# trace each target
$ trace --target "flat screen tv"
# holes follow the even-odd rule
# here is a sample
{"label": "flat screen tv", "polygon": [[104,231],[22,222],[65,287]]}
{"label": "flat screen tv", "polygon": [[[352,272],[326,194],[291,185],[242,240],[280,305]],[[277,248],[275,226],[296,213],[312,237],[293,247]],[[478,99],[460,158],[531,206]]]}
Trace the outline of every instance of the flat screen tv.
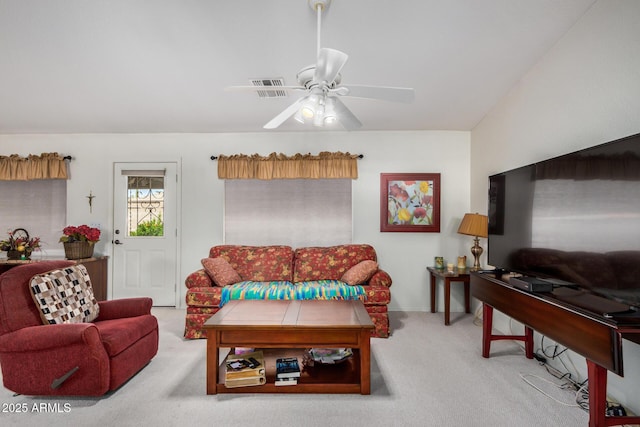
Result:
{"label": "flat screen tv", "polygon": [[579,289],[606,300],[627,305],[633,312],[640,308],[640,133],[631,136],[494,175],[489,177],[489,210],[488,263],[498,269],[544,279],[563,287]]}

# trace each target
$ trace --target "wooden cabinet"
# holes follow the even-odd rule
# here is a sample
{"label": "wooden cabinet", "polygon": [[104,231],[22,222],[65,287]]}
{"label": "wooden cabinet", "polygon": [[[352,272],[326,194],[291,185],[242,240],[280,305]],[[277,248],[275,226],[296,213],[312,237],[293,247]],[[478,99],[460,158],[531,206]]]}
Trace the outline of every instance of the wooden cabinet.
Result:
{"label": "wooden cabinet", "polygon": [[108,268],[108,257],[106,256],[77,260],[77,263],[85,266],[91,279],[94,295],[97,301],[103,301],[107,299]]}
{"label": "wooden cabinet", "polygon": [[[99,256],[91,258],[72,260],[78,264],[81,264],[85,266],[91,279],[93,289],[96,300],[102,301],[107,299],[108,269],[108,256]],[[16,266],[28,263],[32,263],[41,261],[60,260],[64,260],[64,258],[44,258],[36,260],[0,260],[0,274]]]}

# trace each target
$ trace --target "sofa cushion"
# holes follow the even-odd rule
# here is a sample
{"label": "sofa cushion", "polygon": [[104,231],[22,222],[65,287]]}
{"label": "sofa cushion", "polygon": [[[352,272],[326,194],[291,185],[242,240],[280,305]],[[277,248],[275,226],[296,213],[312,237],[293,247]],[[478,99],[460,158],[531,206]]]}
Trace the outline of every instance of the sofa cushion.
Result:
{"label": "sofa cushion", "polygon": [[342,281],[350,285],[356,285],[360,284],[365,283],[369,280],[378,269],[378,265],[377,262],[370,260],[366,260],[359,263],[352,267],[342,276],[341,281]]}
{"label": "sofa cushion", "polygon": [[79,323],[91,322],[99,316],[99,306],[94,296],[89,275],[84,265],[74,265],[63,269],[58,269],[33,276],[30,282],[30,287],[34,301],[39,308],[41,317],[44,324]]}
{"label": "sofa cushion", "polygon": [[294,274],[293,282],[297,282],[328,279],[336,280],[340,280],[345,273],[352,267],[362,261],[367,260],[377,261],[375,249],[371,246],[366,244],[351,244],[328,247],[308,247],[296,249],[295,254]]}
{"label": "sofa cushion", "polygon": [[211,278],[215,285],[222,287],[239,282],[242,280],[239,275],[228,262],[227,260],[221,257],[215,258],[205,258],[201,260],[201,262],[206,272]]}
{"label": "sofa cushion", "polygon": [[292,277],[293,255],[293,249],[289,246],[252,246],[230,245],[219,245],[211,248],[209,255],[210,258],[222,257],[226,259],[237,273],[238,273],[243,281],[291,281]]}

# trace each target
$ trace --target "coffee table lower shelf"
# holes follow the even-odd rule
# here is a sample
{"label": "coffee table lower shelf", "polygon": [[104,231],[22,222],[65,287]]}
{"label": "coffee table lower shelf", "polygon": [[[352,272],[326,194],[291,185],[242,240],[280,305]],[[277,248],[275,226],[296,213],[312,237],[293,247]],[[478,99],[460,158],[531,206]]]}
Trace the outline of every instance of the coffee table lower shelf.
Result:
{"label": "coffee table lower shelf", "polygon": [[[305,349],[262,348],[257,350],[263,351],[266,368],[266,385],[227,388],[224,384],[225,372],[224,362],[220,365],[218,382],[216,386],[217,393],[331,393],[335,394],[344,393],[361,393],[359,358],[359,353],[358,349],[353,349],[354,354],[349,360],[333,365],[325,365],[317,364],[312,367],[303,367],[302,362]],[[297,385],[275,386],[275,371],[276,359],[282,357],[297,357],[302,370]]]}

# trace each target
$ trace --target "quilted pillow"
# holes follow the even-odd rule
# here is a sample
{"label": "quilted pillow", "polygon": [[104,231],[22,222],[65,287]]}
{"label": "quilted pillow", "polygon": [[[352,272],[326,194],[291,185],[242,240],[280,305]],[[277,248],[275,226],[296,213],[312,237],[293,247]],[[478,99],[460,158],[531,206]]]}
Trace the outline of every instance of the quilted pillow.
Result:
{"label": "quilted pillow", "polygon": [[365,260],[355,265],[345,272],[341,279],[341,281],[353,286],[354,285],[365,283],[369,280],[378,269],[378,263],[372,260]]}
{"label": "quilted pillow", "polygon": [[220,257],[215,258],[205,258],[201,260],[203,267],[214,283],[216,285],[222,287],[236,283],[242,280],[238,273],[233,268],[226,259]]}
{"label": "quilted pillow", "polygon": [[62,269],[58,269],[33,276],[30,282],[30,290],[44,324],[82,323],[91,322],[97,318],[99,313],[99,306],[94,296],[89,275],[84,265],[75,265]]}

